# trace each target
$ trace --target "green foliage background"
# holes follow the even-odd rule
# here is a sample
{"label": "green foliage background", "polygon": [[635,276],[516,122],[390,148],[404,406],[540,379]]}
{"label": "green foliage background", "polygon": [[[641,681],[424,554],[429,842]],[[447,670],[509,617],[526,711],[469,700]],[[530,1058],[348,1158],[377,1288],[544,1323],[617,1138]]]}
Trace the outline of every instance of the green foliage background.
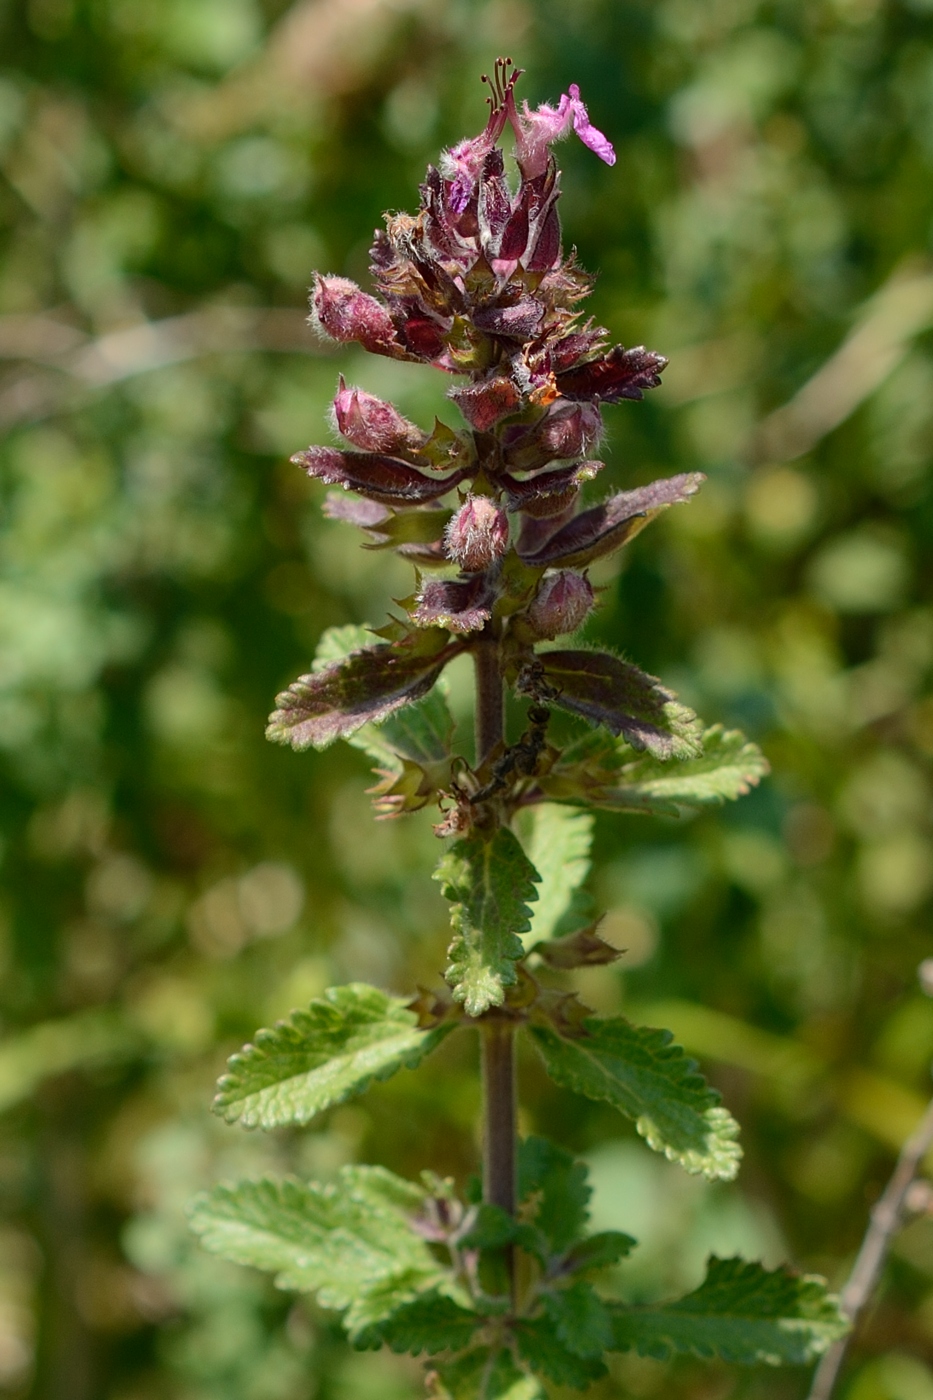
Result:
{"label": "green foliage background", "polygon": [[[403,1400],[418,1393],[417,1362],[347,1351],[328,1317],[198,1250],[185,1228],[184,1203],[203,1185],[271,1168],[327,1178],[357,1159],[412,1175],[425,1163],[462,1178],[475,1168],[476,1068],[469,1036],[450,1040],[418,1075],[405,1072],[307,1134],[246,1135],[207,1114],[215,1075],[250,1033],[335,982],[368,979],[402,993],[437,974],[448,932],[428,814],[373,826],[363,756],[347,748],[296,758],[261,737],[274,692],[306,666],[324,626],[382,618],[390,598],[409,591],[407,570],[318,514],[319,494],[286,459],[327,434],[323,419],[339,370],[428,423],[446,387],[426,369],[323,352],[302,322],[312,267],[364,278],[369,234],[385,208],[411,208],[427,159],[484,120],[478,73],[511,51],[532,100],[553,99],[574,80],[620,153],[611,171],[576,144],[565,148],[564,236],[599,275],[594,308],[616,337],[672,356],[663,390],[608,412],[613,487],[694,468],[710,474],[702,495],[645,533],[600,581],[605,606],[590,631],[672,682],[708,720],[739,724],[766,748],[774,777],[733,810],[682,823],[599,816],[592,888],[607,938],[628,950],[619,967],[576,976],[592,1005],[674,1027],[742,1120],[747,1158],[737,1184],[708,1185],[653,1156],[613,1113],[557,1089],[531,1060],[522,1070],[524,1129],[551,1132],[589,1160],[596,1185],[594,1227],[630,1230],[642,1242],[619,1276],[630,1297],[695,1287],[707,1252],[791,1260],[841,1283],[874,1198],[929,1089],[933,1006],[916,988],[915,966],[930,951],[933,610],[929,604],[933,414],[933,7],[926,0],[297,0],[6,0],[0,6],[0,512],[0,732],[3,860],[0,1078],[0,1395],[59,1400]],[[929,1400],[933,1393],[933,1221],[916,1222],[902,1234],[846,1383],[851,1400]],[[805,1376],[619,1357],[599,1397],[799,1396]],[[452,705],[469,726],[469,677],[453,667]],[[820,373],[791,413],[768,417]]]}

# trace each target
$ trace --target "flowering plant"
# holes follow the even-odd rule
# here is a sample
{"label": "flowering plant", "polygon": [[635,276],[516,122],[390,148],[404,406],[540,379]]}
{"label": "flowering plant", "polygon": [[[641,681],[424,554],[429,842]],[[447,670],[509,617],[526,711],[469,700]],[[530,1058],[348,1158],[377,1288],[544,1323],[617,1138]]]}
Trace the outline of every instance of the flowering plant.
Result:
{"label": "flowering plant", "polygon": [[[654,1357],[684,1351],[744,1363],[805,1364],[846,1330],[837,1305],[820,1280],[733,1259],[710,1259],[706,1281],[684,1299],[636,1306],[598,1291],[596,1281],[636,1243],[617,1231],[587,1236],[587,1172],[560,1145],[516,1137],[515,1034],[528,1035],[556,1083],[617,1108],[655,1151],[710,1179],[732,1179],[738,1168],[737,1124],[669,1033],[594,1014],[550,974],[619,958],[594,925],[579,928],[572,897],[586,872],[593,808],[673,815],[739,797],[767,771],[761,752],[737,732],[704,727],[664,684],[612,652],[554,643],[580,628],[596,602],[587,567],[625,546],[664,509],[688,501],[704,480],[699,473],[675,475],[582,507],[580,489],[600,472],[601,405],[643,398],[667,363],[658,353],[616,345],[578,310],[591,285],[572,255],[562,256],[554,141],[572,129],[607,164],[616,160],[610,142],[592,125],[575,84],[556,106],[516,107],[511,61],[497,63],[486,129],[443,154],[440,169],[429,168],[417,216],[389,215],[371,250],[377,297],[341,276],[315,278],[312,319],[326,336],[391,358],[430,364],[458,379],[448,393],[467,425],[423,431],[391,405],[340,379],[332,415],[346,447],[311,447],[293,459],[313,478],[342,489],[326,497],[325,513],[361,528],[371,547],[394,550],[416,566],[418,585],[398,616],[374,633],[353,626],[324,633],[312,670],[279,695],[267,734],[299,750],[346,738],[374,761],[376,814],[392,819],[434,803],[446,848],[436,869],[454,926],[443,986],[406,999],[360,983],[332,989],[234,1055],[214,1105],[228,1121],[267,1128],[307,1122],[404,1066],[414,1067],[451,1033],[479,1031],[484,1089],[482,1181],[464,1194],[428,1170],[416,1184],[373,1166],[344,1167],[337,1184],[266,1180],[216,1188],[194,1203],[193,1224],[208,1249],[273,1272],[280,1286],[315,1293],[322,1305],[339,1310],[353,1345],[427,1354],[427,1388],[434,1397],[533,1400],[546,1381],[583,1388],[606,1373],[605,1353],[634,1347]],[[456,753],[441,677],[448,662],[469,653],[477,680],[474,754]],[[581,735],[561,745],[550,732],[555,707],[585,721]],[[523,732],[510,738],[505,725],[505,688],[527,705]],[[520,181],[510,188],[499,141],[511,126]]]}

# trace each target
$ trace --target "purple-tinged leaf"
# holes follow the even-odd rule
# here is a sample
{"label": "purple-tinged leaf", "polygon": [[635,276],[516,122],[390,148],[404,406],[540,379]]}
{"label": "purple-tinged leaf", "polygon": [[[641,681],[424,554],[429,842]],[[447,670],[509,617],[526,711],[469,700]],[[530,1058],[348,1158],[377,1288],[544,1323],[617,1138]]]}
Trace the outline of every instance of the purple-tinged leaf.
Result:
{"label": "purple-tinged leaf", "polygon": [[480,630],[491,617],[492,600],[486,581],[481,575],[468,580],[434,580],[423,586],[412,619],[421,627],[443,627],[456,634],[465,634]]}
{"label": "purple-tinged leaf", "polygon": [[645,390],[660,385],[660,375],[668,362],[664,356],[640,346],[628,349],[616,344],[605,356],[585,362],[572,369],[557,373],[556,379],[558,390],[566,398],[586,401],[599,400],[610,403],[625,399],[640,400]]}
{"label": "purple-tinged leaf", "polygon": [[383,455],[346,452],[327,447],[312,447],[291,457],[291,461],[303,468],[309,476],[319,479],[329,485],[338,485],[385,505],[418,505],[438,499],[448,492],[464,478],[466,471],[462,469],[445,478],[429,477],[403,462]]}
{"label": "purple-tinged leaf", "polygon": [[617,494],[601,504],[578,514],[534,554],[523,554],[526,563],[541,566],[557,565],[581,567],[616,550],[627,542],[662,511],[671,505],[686,502],[698,489],[706,477],[701,473],[685,473],[662,479],[640,488]]}
{"label": "purple-tinged leaf", "polygon": [[624,950],[617,949],[601,938],[596,931],[600,921],[599,920],[565,937],[535,943],[531,951],[537,953],[550,968],[561,970],[568,970],[584,966],[606,965],[618,960]]}
{"label": "purple-tinged leaf", "polygon": [[300,678],[278,696],[265,736],[274,742],[287,743],[298,751],[312,746],[321,749],[341,737],[346,737],[367,722],[378,722],[396,710],[423,697],[430,689],[457,648],[451,648],[447,634],[436,628],[404,642],[365,648]]}
{"label": "purple-tinged leaf", "polygon": [[481,432],[489,431],[502,419],[517,411],[521,405],[521,397],[517,388],[510,378],[498,376],[449,391],[449,396],[457,406],[472,428]]}
{"label": "purple-tinged leaf", "polygon": [[523,510],[536,517],[549,517],[559,514],[575,497],[580,486],[593,479],[603,467],[604,463],[592,459],[570,467],[540,473],[524,479],[519,479],[509,474],[504,474],[498,479],[505,490],[510,510]]}
{"label": "purple-tinged leaf", "polygon": [[553,690],[553,702],[595,724],[603,724],[615,735],[622,735],[633,748],[648,751],[661,758],[692,758],[702,753],[702,729],[694,712],[678,702],[674,694],[658,680],[612,654],[594,651],[558,651],[539,653],[534,667]]}
{"label": "purple-tinged leaf", "polygon": [[605,329],[597,325],[590,319],[582,329],[572,332],[548,346],[548,356],[551,370],[556,374],[563,373],[577,366],[584,360],[589,360],[605,349],[608,337]]}
{"label": "purple-tinged leaf", "polygon": [[489,334],[522,341],[533,339],[540,331],[545,309],[534,297],[525,297],[513,305],[485,308],[472,313],[472,322],[480,330]]}

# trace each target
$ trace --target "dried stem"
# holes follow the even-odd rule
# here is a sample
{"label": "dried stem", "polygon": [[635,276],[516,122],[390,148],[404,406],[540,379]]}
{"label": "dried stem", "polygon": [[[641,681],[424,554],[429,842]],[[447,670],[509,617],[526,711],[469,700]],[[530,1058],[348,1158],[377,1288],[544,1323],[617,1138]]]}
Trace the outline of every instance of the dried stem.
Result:
{"label": "dried stem", "polygon": [[[933,1100],[931,1100],[921,1121],[902,1149],[895,1169],[882,1195],[872,1210],[869,1225],[848,1281],[841,1294],[841,1309],[854,1325],[875,1288],[893,1237],[902,1223],[908,1194],[922,1160],[933,1145]],[[808,1400],[829,1400],[844,1359],[849,1338],[845,1337],[834,1344],[825,1354],[815,1372]]]}

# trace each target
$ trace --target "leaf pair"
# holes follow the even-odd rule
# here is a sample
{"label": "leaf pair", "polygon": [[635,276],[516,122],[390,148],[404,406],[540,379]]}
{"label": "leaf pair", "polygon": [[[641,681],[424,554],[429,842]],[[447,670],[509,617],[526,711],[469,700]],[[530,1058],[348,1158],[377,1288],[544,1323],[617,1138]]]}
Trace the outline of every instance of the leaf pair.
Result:
{"label": "leaf pair", "polygon": [[[519,1145],[520,1220],[488,1206],[468,1214],[441,1183],[448,1220],[446,1262],[436,1260],[425,1238],[442,1239],[428,1224],[437,1196],[378,1167],[344,1167],[333,1185],[262,1181],[216,1188],[197,1199],[192,1210],[193,1227],[209,1250],[272,1273],[279,1287],[314,1293],[322,1305],[344,1312],[344,1324],[357,1347],[389,1346],[395,1351],[439,1357],[431,1382],[436,1397],[495,1400],[542,1395],[536,1376],[582,1388],[605,1373],[604,1352],[635,1348],[645,1355],[692,1354],[748,1364],[803,1364],[815,1358],[846,1330],[846,1321],[822,1280],[736,1260],[710,1259],[706,1280],[688,1296],[671,1302],[632,1305],[599,1296],[588,1276],[626,1256],[634,1242],[617,1231],[585,1237],[589,1189],[584,1166],[563,1150],[537,1137]],[[512,1239],[539,1261],[537,1282],[508,1317],[508,1300],[484,1295],[464,1261],[496,1253]]]}

